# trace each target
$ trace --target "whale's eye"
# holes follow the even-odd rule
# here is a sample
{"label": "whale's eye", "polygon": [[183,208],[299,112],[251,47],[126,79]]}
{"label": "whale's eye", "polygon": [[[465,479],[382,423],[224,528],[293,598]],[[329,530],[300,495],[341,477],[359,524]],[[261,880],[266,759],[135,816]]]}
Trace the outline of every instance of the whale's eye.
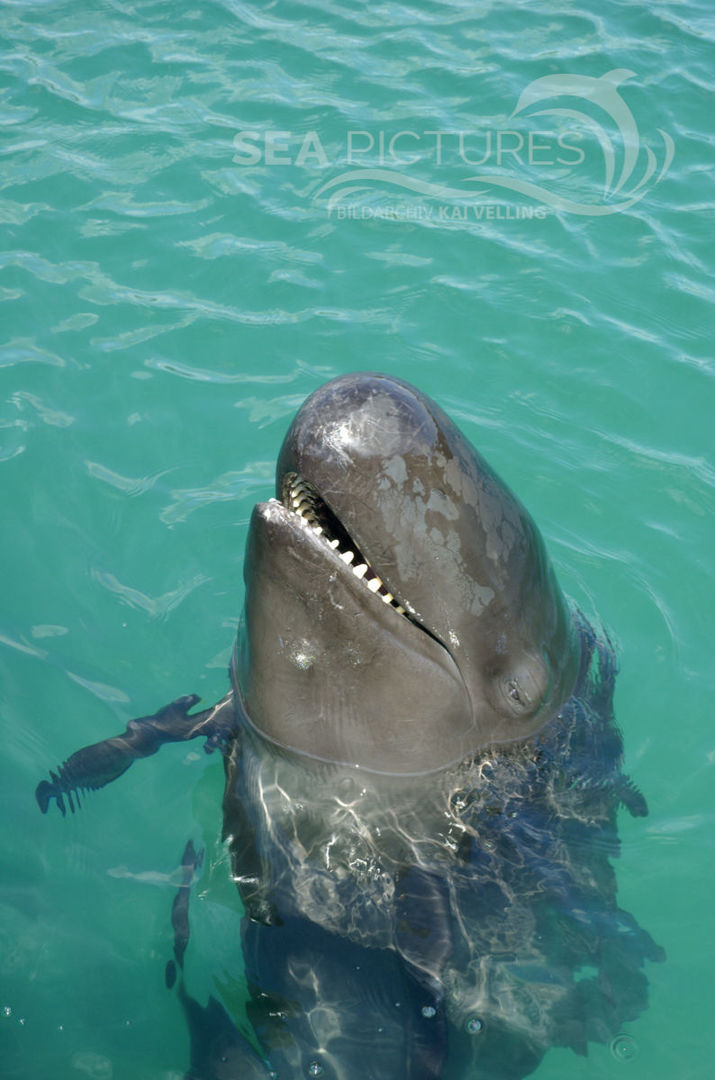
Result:
{"label": "whale's eye", "polygon": [[548,667],[542,658],[525,653],[519,660],[508,665],[493,674],[491,695],[494,705],[502,712],[514,718],[537,712],[544,702],[548,693],[550,682]]}
{"label": "whale's eye", "polygon": [[498,694],[501,700],[502,704],[506,706],[508,711],[516,715],[520,715],[524,712],[529,709],[532,703],[529,698],[526,691],[517,678],[513,676],[501,677],[498,681]]}
{"label": "whale's eye", "polygon": [[509,697],[519,705],[527,704],[522,701],[519,690],[519,685],[515,679],[512,679],[507,682],[506,690]]}

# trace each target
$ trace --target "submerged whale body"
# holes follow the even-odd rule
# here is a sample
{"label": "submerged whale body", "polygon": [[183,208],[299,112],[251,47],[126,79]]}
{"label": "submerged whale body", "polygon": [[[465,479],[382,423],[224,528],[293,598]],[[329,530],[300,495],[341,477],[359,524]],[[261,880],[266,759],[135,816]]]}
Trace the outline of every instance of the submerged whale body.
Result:
{"label": "submerged whale body", "polygon": [[225,759],[224,832],[243,905],[242,947],[251,997],[246,1009],[254,1046],[238,1032],[218,1000],[200,1006],[184,986],[183,958],[190,931],[189,884],[200,857],[187,845],[183,883],[174,904],[175,959],[167,966],[167,985],[178,984],[192,1039],[191,1078],[328,1076],[337,1080],[517,1080],[533,1071],[552,1045],[585,1053],[589,1042],[606,1042],[647,1006],[644,960],[661,960],[664,953],[617,902],[612,859],[618,855],[617,813],[621,804],[634,816],[647,814],[645,800],[622,770],[622,740],[611,710],[616,665],[610,644],[564,601],[538,530],[525,509],[441,410],[414,387],[386,376],[364,373],[337,378],[306,399],[286,435],[278,460],[276,498],[253,509],[244,566],[246,600],[231,666],[231,690],[214,708],[191,714],[199,698],[190,695],[128,725],[124,733],[76,752],[36,790],[43,813],[53,797],[63,814],[85,790],[103,786],[163,743],[203,736]]}

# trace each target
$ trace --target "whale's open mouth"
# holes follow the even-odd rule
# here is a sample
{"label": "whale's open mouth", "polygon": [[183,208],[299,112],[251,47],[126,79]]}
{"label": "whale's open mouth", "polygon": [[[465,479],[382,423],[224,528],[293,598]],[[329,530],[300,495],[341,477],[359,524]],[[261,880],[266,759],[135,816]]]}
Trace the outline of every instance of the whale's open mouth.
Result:
{"label": "whale's open mouth", "polygon": [[337,517],[326,504],[315,487],[307,480],[296,473],[288,473],[283,478],[281,486],[281,501],[286,508],[299,516],[315,534],[319,536],[352,571],[353,575],[364,583],[365,587],[399,613],[408,617],[405,607],[388,589]]}
{"label": "whale's open mouth", "polygon": [[557,585],[540,534],[526,510],[441,410],[416,389],[386,376],[362,373],[341,377],[313,393],[295,416],[277,458],[274,497],[255,505],[249,526],[244,573],[246,600],[233,666],[235,688],[245,713],[257,730],[281,747],[325,761],[395,775],[417,775],[451,765],[480,750],[531,738],[567,702],[578,675],[579,651],[570,614]]}

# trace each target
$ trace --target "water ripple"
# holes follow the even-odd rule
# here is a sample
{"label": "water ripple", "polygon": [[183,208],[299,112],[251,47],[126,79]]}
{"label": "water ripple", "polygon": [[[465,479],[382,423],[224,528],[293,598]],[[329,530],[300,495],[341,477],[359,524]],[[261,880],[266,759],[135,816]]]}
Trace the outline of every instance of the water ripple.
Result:
{"label": "water ripple", "polygon": [[244,384],[258,383],[264,385],[279,384],[291,382],[297,377],[297,373],[275,375],[246,372],[220,372],[192,365],[175,360],[170,360],[159,357],[151,357],[145,362],[148,368],[168,373],[191,381],[211,383],[221,385]]}
{"label": "water ripple", "polygon": [[242,469],[223,473],[204,487],[173,490],[171,494],[173,501],[162,510],[160,517],[163,522],[172,525],[185,520],[196,510],[213,503],[243,499],[264,494],[268,485],[272,485],[275,471],[274,461],[268,462],[252,462]]}
{"label": "water ripple", "polygon": [[26,363],[39,363],[59,367],[63,367],[67,364],[64,358],[37,345],[30,339],[14,339],[0,347],[0,368],[13,366]]}
{"label": "water ripple", "polygon": [[151,617],[157,619],[164,619],[193,591],[211,580],[207,575],[199,574],[181,584],[177,588],[157,597],[152,597],[131,586],[123,584],[115,575],[99,568],[93,568],[91,572],[92,579],[109,592],[119,597],[127,606],[143,611]]}
{"label": "water ripple", "polygon": [[130,496],[141,495],[150,490],[159,479],[173,470],[163,469],[149,476],[133,478],[125,476],[97,462],[85,461],[85,466],[89,475],[106,483]]}

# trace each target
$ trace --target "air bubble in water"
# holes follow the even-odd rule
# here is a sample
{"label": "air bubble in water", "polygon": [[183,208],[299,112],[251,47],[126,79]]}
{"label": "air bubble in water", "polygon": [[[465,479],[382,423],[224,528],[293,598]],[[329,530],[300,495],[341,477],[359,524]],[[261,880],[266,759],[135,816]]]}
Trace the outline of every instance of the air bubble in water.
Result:
{"label": "air bubble in water", "polygon": [[478,1017],[470,1017],[465,1025],[466,1031],[470,1034],[477,1034],[481,1032],[483,1028],[483,1023]]}
{"label": "air bubble in water", "polygon": [[308,1075],[312,1077],[320,1077],[323,1073],[323,1068],[319,1063],[314,1061],[309,1064],[308,1069]]}
{"label": "air bubble in water", "polygon": [[620,1033],[610,1042],[610,1049],[613,1056],[619,1061],[627,1062],[633,1060],[638,1057],[639,1049],[637,1042],[632,1036],[624,1033]]}
{"label": "air bubble in water", "polygon": [[426,1018],[433,1018],[436,1014],[436,1009],[432,1006],[424,1006],[421,1011],[423,1016]]}

